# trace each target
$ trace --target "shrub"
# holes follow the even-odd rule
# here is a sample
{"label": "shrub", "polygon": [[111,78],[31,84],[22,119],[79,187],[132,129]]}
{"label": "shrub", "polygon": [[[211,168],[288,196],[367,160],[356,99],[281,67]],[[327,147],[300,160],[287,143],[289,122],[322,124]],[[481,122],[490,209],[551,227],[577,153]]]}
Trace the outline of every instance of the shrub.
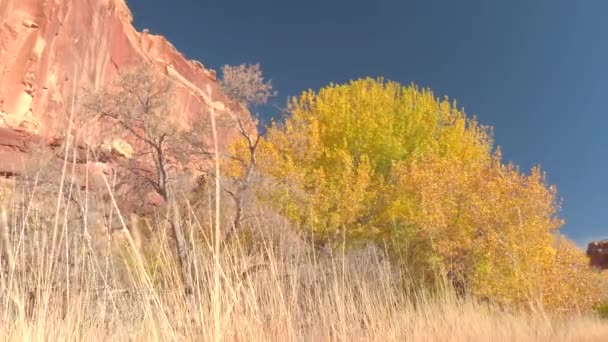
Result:
{"label": "shrub", "polygon": [[608,303],[602,303],[596,306],[596,311],[600,317],[604,319],[608,319]]}

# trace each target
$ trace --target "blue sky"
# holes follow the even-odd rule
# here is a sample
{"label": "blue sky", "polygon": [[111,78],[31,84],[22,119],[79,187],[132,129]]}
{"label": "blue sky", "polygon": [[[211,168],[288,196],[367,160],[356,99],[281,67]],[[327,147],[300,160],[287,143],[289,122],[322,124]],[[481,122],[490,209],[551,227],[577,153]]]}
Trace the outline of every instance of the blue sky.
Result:
{"label": "blue sky", "polygon": [[139,29],[149,28],[152,33],[165,35],[182,53],[218,71],[222,65],[258,61],[279,92],[275,104],[283,105],[286,98],[307,89],[317,89],[331,82],[339,83],[363,76],[381,76],[405,84],[414,83],[434,90],[437,95],[456,99],[469,115],[475,115],[482,123],[494,126],[496,144],[501,146],[505,160],[514,162],[526,170],[539,163],[548,174],[549,183],[556,184],[563,200],[562,216],[568,221],[563,231],[582,246],[593,238],[608,238],[608,133],[608,10],[608,1],[524,0],[495,1],[481,0],[421,0],[417,1],[397,0],[310,0],[306,1],[276,0],[128,0]]}

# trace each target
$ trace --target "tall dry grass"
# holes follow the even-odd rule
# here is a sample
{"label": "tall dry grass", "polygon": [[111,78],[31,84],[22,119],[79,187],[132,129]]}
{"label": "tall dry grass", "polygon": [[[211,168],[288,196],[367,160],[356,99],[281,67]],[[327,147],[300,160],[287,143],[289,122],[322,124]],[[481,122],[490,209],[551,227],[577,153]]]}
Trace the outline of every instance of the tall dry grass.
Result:
{"label": "tall dry grass", "polygon": [[[69,167],[68,159],[71,141],[68,137],[65,156],[54,198],[43,198],[50,192],[41,190],[38,174],[24,187],[15,187],[13,200],[4,203],[0,218],[1,237],[0,288],[0,339],[8,341],[180,341],[184,340],[241,341],[360,341],[608,341],[608,324],[596,317],[583,315],[553,316],[534,304],[527,311],[510,311],[467,298],[456,298],[448,286],[414,291],[404,286],[405,281],[417,275],[397,271],[378,250],[370,247],[354,252],[321,252],[296,237],[288,224],[278,218],[262,214],[248,224],[249,231],[221,249],[219,234],[222,213],[218,201],[210,201],[208,210],[194,210],[186,203],[171,203],[168,213],[140,221],[123,218],[112,194],[112,179],[103,179],[110,201],[103,201],[75,183],[74,170]],[[166,223],[170,221],[181,226],[191,247],[191,265],[186,265],[193,275],[193,294],[184,294],[182,268]]]}
{"label": "tall dry grass", "polygon": [[[458,299],[446,288],[415,292],[404,290],[400,275],[380,253],[372,248],[349,254],[323,255],[293,240],[288,228],[278,219],[259,220],[252,225],[254,238],[236,241],[216,256],[211,238],[214,224],[213,217],[196,217],[193,212],[182,215],[181,223],[193,247],[194,295],[184,295],[180,269],[170,237],[162,226],[163,218],[151,221],[152,230],[137,244],[128,230],[99,233],[92,223],[85,224],[60,219],[56,235],[44,222],[33,207],[13,205],[9,212],[3,210],[3,273],[0,288],[0,337],[6,341],[95,340],[219,340],[238,341],[341,340],[484,341],[604,341],[608,336],[608,324],[595,317],[580,315],[557,318],[537,308],[524,312],[511,312],[469,299]],[[215,274],[219,274],[219,294],[214,286]],[[60,214],[68,209],[61,205]]]}

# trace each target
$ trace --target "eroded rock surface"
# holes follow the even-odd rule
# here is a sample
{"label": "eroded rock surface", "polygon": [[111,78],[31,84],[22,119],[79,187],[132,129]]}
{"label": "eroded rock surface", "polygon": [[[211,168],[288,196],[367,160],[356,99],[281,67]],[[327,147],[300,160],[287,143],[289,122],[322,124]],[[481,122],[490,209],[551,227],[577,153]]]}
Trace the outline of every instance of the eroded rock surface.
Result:
{"label": "eroded rock surface", "polygon": [[[223,109],[230,104],[219,88],[215,78],[215,72],[208,70],[199,62],[188,60],[161,36],[137,32],[132,25],[132,15],[123,0],[96,0],[88,1],[66,0],[45,1],[41,0],[3,0],[0,4],[0,83],[0,125],[47,135],[53,131],[55,121],[65,115],[75,91],[98,88],[109,83],[121,71],[149,62],[178,81],[180,87],[177,105],[185,117],[204,114],[207,107],[214,106]],[[212,88],[211,94],[205,93],[206,85]]]}
{"label": "eroded rock surface", "polygon": [[[229,115],[249,119],[249,114],[225,96],[218,85],[214,71],[206,69],[200,62],[189,60],[174,48],[164,37],[151,34],[146,30],[139,32],[132,26],[132,15],[124,0],[0,0],[0,175],[9,178],[17,173],[26,160],[32,156],[32,146],[41,143],[58,150],[62,144],[56,142],[72,107],[78,109],[78,98],[85,89],[93,91],[109,84],[122,72],[149,64],[158,72],[173,79],[178,85],[174,112],[180,122],[191,122],[195,120],[207,120],[212,107],[218,115]],[[127,145],[117,143],[110,139],[105,148],[122,158],[130,153]],[[226,146],[231,137],[230,131],[220,134],[220,146]],[[78,160],[86,160],[86,147],[79,147]]]}
{"label": "eroded rock surface", "polygon": [[592,242],[588,245],[587,254],[589,256],[590,260],[592,266],[602,269],[608,269],[608,240],[602,240],[600,241],[596,241]]}

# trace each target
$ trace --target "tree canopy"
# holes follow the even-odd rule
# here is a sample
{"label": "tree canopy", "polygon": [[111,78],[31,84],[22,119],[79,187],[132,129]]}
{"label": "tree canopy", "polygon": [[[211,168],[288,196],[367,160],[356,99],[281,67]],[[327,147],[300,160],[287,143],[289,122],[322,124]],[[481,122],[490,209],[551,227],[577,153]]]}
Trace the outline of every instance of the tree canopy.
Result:
{"label": "tree canopy", "polygon": [[480,124],[447,98],[438,99],[430,90],[383,80],[367,78],[340,85],[332,84],[316,92],[308,91],[290,101],[288,108],[289,115],[283,124],[275,124],[269,128],[260,152],[259,168],[277,182],[272,190],[264,189],[264,197],[284,215],[291,219],[319,245],[352,244],[374,242],[386,249],[394,259],[411,273],[414,280],[424,282],[436,280],[438,274],[446,274],[459,279],[476,295],[507,303],[526,303],[532,293],[540,292],[548,302],[563,306],[559,300],[551,300],[579,285],[571,280],[555,287],[556,267],[568,267],[580,277],[588,276],[591,271],[581,266],[582,254],[575,255],[570,247],[556,242],[556,234],[563,223],[558,216],[559,204],[555,187],[549,186],[541,169],[537,166],[527,174],[514,165],[503,163],[499,148],[494,148],[491,129]]}

